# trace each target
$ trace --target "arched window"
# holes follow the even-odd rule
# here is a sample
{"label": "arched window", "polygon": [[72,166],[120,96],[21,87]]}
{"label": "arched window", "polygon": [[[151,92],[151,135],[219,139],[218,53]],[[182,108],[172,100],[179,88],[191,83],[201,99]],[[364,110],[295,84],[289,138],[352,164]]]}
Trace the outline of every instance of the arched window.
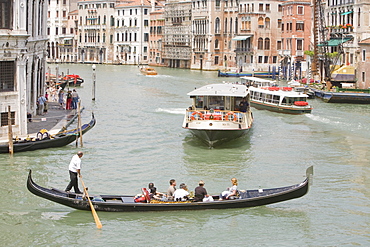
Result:
{"label": "arched window", "polygon": [[233,28],[232,30],[233,21],[231,17],[230,20],[230,33],[232,33]]}
{"label": "arched window", "polygon": [[263,17],[259,17],[258,20],[258,28],[264,28],[264,21]]}
{"label": "arched window", "polygon": [[258,41],[258,50],[263,50],[263,38],[259,38]]}
{"label": "arched window", "polygon": [[266,17],[265,22],[265,28],[268,28],[269,30],[270,26],[270,18]]}
{"label": "arched window", "polygon": [[215,33],[218,34],[220,33],[220,19],[217,17],[215,21]]}
{"label": "arched window", "polygon": [[270,39],[269,38],[265,38],[265,50],[269,50],[270,48]]}

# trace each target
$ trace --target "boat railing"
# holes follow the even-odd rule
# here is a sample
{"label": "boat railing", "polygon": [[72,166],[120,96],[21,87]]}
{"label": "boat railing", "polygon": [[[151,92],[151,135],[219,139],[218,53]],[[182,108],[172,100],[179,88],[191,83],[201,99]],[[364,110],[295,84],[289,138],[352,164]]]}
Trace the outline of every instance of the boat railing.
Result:
{"label": "boat railing", "polygon": [[242,123],[245,122],[245,117],[243,117],[247,114],[245,112],[235,111],[215,110],[186,110],[186,115],[187,121],[202,120],[224,121],[230,121]]}

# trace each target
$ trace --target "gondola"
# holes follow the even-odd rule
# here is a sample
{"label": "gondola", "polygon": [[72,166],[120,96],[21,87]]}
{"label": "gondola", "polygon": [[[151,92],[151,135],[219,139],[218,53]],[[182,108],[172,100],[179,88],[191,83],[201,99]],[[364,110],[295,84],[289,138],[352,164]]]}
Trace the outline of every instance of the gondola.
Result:
{"label": "gondola", "polygon": [[[65,146],[75,141],[79,137],[80,133],[80,129],[74,129],[72,130],[65,130],[58,133],[52,136],[51,136],[46,132],[39,132],[36,137],[13,141],[13,152],[17,152],[32,151],[40,149],[52,148]],[[96,122],[94,115],[93,114],[90,122],[81,126],[82,134],[84,134],[95,126]],[[9,148],[8,143],[4,145],[0,145],[0,153],[9,153]]]}
{"label": "gondola", "polygon": [[[134,196],[120,195],[94,195],[88,194],[96,211],[117,212],[153,211],[188,210],[222,209],[235,208],[241,208],[261,206],[293,199],[304,196],[308,191],[313,169],[312,165],[306,170],[306,179],[301,183],[289,186],[277,188],[239,191],[239,197],[231,200],[219,200],[219,196],[213,196],[214,202],[195,202],[191,201],[179,202],[165,202],[157,200],[150,200],[149,194],[145,194],[146,203],[140,202],[135,202]],[[64,191],[53,188],[45,188],[38,185],[34,182],[31,175],[32,171],[30,169],[27,182],[27,187],[30,192],[38,196],[75,209],[84,210],[91,210],[88,200],[82,194],[68,193]],[[146,193],[146,188],[142,190]]]}

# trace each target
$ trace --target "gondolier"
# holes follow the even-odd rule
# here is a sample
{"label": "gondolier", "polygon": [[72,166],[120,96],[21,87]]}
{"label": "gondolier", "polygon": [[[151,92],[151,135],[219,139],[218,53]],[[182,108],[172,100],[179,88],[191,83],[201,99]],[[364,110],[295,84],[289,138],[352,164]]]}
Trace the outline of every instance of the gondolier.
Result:
{"label": "gondolier", "polygon": [[73,186],[75,193],[79,194],[83,193],[79,190],[78,185],[78,177],[76,176],[82,177],[80,172],[81,168],[81,159],[83,155],[83,153],[84,152],[80,151],[78,153],[73,156],[71,161],[69,165],[70,182],[65,190],[66,192],[70,192]]}

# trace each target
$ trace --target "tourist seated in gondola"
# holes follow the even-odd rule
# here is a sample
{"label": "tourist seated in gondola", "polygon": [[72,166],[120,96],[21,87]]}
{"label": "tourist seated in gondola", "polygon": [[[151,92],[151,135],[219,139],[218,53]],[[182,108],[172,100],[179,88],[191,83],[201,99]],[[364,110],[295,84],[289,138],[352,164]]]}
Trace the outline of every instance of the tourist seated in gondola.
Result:
{"label": "tourist seated in gondola", "polygon": [[154,183],[149,183],[148,186],[148,190],[150,198],[153,199],[162,200],[164,195],[163,193],[158,192],[156,186],[155,188]]}
{"label": "tourist seated in gondola", "polygon": [[236,178],[232,178],[231,180],[232,184],[232,187],[229,188],[221,193],[220,198],[219,200],[223,200],[234,199],[237,197],[238,192],[237,188],[238,182]]}
{"label": "tourist seated in gondola", "polygon": [[174,192],[173,196],[175,201],[187,201],[188,199],[189,193],[187,187],[185,183],[181,183],[180,185],[180,189],[178,189]]}

